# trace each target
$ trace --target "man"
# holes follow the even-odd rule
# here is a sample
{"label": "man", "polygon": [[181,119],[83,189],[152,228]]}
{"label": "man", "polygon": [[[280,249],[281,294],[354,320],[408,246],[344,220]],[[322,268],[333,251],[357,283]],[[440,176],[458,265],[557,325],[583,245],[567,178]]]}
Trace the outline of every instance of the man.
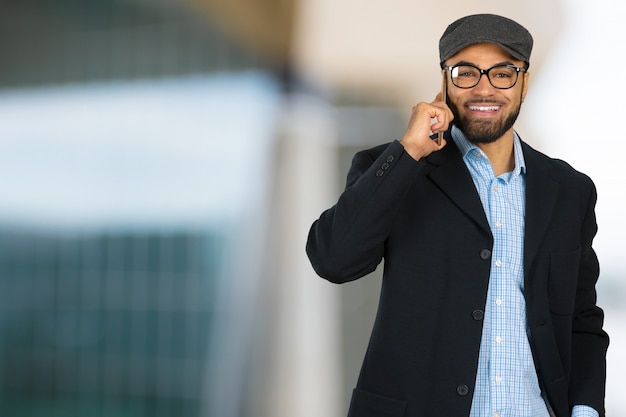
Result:
{"label": "man", "polygon": [[[415,105],[404,138],[357,154],[348,175],[346,188],[335,206],[324,212],[311,228],[306,249],[316,273],[337,284],[360,278],[373,271],[384,258],[384,272],[378,313],[349,412],[349,417],[487,416],[492,417],[603,416],[608,337],[603,330],[603,312],[596,304],[595,286],[600,269],[591,244],[597,229],[595,215],[596,190],[591,180],[562,161],[549,158],[523,142],[512,128],[528,89],[530,55],[533,41],[528,31],[513,20],[493,15],[474,15],[459,19],[448,27],[439,41],[441,65],[447,81],[447,103],[439,93],[433,102]],[[431,139],[431,134],[445,131],[441,145]]]}

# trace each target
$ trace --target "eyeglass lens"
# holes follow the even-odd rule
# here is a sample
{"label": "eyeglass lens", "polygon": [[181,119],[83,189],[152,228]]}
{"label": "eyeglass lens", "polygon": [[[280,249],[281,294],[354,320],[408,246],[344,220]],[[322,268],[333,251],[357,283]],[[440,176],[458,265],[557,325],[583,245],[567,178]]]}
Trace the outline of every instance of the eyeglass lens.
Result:
{"label": "eyeglass lens", "polygon": [[[486,75],[493,86],[500,89],[508,89],[515,85],[518,75],[517,67],[507,66],[495,66],[486,71]],[[473,66],[465,65],[451,67],[451,79],[454,85],[460,88],[470,88],[475,86],[479,83],[481,75],[481,70]]]}

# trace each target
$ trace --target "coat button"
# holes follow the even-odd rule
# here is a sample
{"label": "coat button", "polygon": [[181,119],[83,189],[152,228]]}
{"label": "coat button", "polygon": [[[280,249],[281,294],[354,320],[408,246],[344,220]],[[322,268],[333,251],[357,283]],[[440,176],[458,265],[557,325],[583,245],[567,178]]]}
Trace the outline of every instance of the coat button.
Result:
{"label": "coat button", "polygon": [[467,396],[469,393],[469,388],[466,384],[462,384],[458,386],[456,390],[458,395],[461,396]]}
{"label": "coat button", "polygon": [[484,316],[484,312],[482,310],[478,309],[472,312],[472,316],[474,320],[479,321],[483,320]]}
{"label": "coat button", "polygon": [[376,176],[379,177],[381,177],[384,173],[385,172],[381,169],[380,169],[376,172]]}
{"label": "coat button", "polygon": [[392,162],[394,160],[394,156],[393,155],[389,155],[386,159],[387,162]]}
{"label": "coat button", "polygon": [[488,249],[483,249],[480,251],[480,255],[481,259],[486,260],[490,259],[491,255],[491,251]]}

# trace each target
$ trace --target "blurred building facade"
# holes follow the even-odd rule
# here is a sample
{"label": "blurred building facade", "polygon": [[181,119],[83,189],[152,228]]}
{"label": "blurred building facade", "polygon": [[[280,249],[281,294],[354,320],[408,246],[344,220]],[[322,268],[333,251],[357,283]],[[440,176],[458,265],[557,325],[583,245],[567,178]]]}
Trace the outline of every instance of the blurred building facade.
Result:
{"label": "blurred building facade", "polygon": [[[0,341],[0,416],[233,416],[245,414],[250,378],[248,330],[257,296],[253,288],[256,277],[245,266],[234,266],[234,252],[249,245],[251,251],[261,251],[262,226],[253,230],[247,217],[265,217],[261,192],[270,190],[265,173],[271,154],[273,122],[280,81],[261,54],[249,48],[190,5],[169,1],[19,1],[1,0],[0,5],[0,100],[2,171],[6,180],[0,188]],[[238,140],[253,131],[258,147],[246,145],[262,162],[238,158],[248,169],[224,166],[228,150],[219,142],[226,139]],[[263,105],[270,122],[260,123],[248,118],[250,132],[227,131],[228,112],[249,98],[254,101],[248,107],[253,114]],[[230,279],[248,287],[253,295],[233,297]],[[259,256],[247,254],[248,267],[258,274],[262,266]],[[245,183],[233,174],[234,169],[256,178]],[[245,186],[259,187],[259,193],[244,199]],[[221,175],[231,182],[220,185]]]}

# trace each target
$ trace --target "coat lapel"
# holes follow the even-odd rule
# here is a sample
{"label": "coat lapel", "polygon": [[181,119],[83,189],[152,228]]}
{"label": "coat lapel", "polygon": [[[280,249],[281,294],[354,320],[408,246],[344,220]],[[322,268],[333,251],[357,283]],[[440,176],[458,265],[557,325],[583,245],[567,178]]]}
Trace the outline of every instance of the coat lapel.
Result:
{"label": "coat lapel", "polygon": [[436,184],[454,203],[462,211],[487,234],[491,237],[491,233],[483,207],[470,174],[462,159],[460,153],[453,140],[447,136],[447,145],[442,151],[434,153],[428,158],[428,162],[435,166],[428,175],[432,182]]}
{"label": "coat lapel", "polygon": [[522,143],[527,172],[526,177],[526,207],[525,224],[524,267],[526,275],[536,256],[547,230],[557,204],[560,184],[551,177],[547,169],[548,165],[542,160],[543,157],[536,151],[526,144]]}

